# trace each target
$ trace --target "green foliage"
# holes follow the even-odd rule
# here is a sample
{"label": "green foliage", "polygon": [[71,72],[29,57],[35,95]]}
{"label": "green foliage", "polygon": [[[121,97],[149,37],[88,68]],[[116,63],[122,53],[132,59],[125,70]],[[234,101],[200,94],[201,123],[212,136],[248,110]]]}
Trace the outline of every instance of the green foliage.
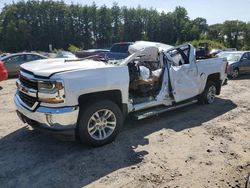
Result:
{"label": "green foliage", "polygon": [[209,50],[211,50],[215,48],[224,49],[226,48],[223,43],[217,42],[218,41],[206,40],[194,40],[190,42],[190,43],[196,47],[198,47],[203,44],[207,43],[208,45]]}
{"label": "green foliage", "polygon": [[63,49],[59,49],[53,48],[52,51],[53,53],[57,53],[63,51]]}
{"label": "green foliage", "polygon": [[246,24],[246,26],[244,36],[244,41],[243,39],[244,43],[242,49],[243,50],[249,50],[250,48],[250,23]]}
{"label": "green foliage", "polygon": [[140,7],[134,8],[120,7],[115,2],[111,8],[105,6],[97,7],[94,2],[91,6],[75,4],[67,5],[63,1],[43,0],[29,0],[25,1],[11,2],[13,4],[5,5],[0,14],[0,50],[13,52],[25,50],[39,50],[48,51],[49,44],[52,44],[53,48],[58,49],[69,49],[73,51],[78,47],[85,49],[110,47],[112,43],[124,41],[131,41],[144,40],[157,41],[168,44],[174,45],[183,43],[187,41],[200,40],[209,40],[218,42],[228,47],[235,47],[239,49],[245,49],[250,48],[250,25],[246,23],[238,21],[227,21],[223,24],[207,25],[206,19],[199,17],[193,20],[189,18],[186,9],[182,7],[178,7],[172,12],[167,13],[163,12],[159,13],[156,9],[147,9]]}
{"label": "green foliage", "polygon": [[226,47],[231,48],[237,48],[238,50],[250,48],[249,34],[249,30],[248,28],[249,22],[248,24],[244,22],[236,20],[231,20],[233,21],[226,21],[222,24],[217,24],[209,26],[207,38],[211,40],[215,40],[220,42],[224,44]]}
{"label": "green foliage", "polygon": [[71,52],[75,52],[81,49],[72,44],[70,44],[68,48],[69,51]]}

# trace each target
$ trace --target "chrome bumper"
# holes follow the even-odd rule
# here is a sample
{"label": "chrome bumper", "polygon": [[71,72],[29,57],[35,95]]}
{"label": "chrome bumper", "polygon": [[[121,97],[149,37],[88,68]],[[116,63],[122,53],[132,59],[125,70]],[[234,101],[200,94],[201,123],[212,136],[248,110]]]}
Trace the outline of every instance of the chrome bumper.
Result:
{"label": "chrome bumper", "polygon": [[[78,117],[79,108],[78,106],[72,107],[63,107],[57,108],[43,107],[39,107],[33,112],[25,108],[22,104],[22,102],[18,95],[16,94],[14,98],[14,101],[18,112],[22,114],[25,117],[39,123],[39,126],[46,128],[57,130],[63,130],[72,129],[76,127],[76,125]],[[20,119],[23,121],[22,117]]]}

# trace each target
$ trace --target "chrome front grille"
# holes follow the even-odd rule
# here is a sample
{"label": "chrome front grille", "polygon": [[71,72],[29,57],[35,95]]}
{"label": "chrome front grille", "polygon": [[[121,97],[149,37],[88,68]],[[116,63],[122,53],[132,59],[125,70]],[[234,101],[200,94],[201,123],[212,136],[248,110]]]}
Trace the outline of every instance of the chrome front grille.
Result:
{"label": "chrome front grille", "polygon": [[20,72],[19,78],[16,82],[17,88],[17,94],[20,101],[23,106],[30,110],[34,110],[38,105],[39,103],[37,95],[38,91],[38,83],[32,75],[25,73]]}
{"label": "chrome front grille", "polygon": [[22,85],[32,89],[37,90],[38,88],[38,82],[36,81],[31,80],[25,77],[20,74],[19,79]]}
{"label": "chrome front grille", "polygon": [[39,78],[39,79],[32,74],[25,72],[21,70],[20,73],[19,78],[16,82],[16,83],[18,90],[16,96],[22,106],[23,106],[28,109],[33,111],[37,108],[40,103],[51,103],[55,104],[60,103],[64,103],[65,99],[64,100],[65,96],[64,85],[63,81],[59,79],[57,80],[43,79]]}
{"label": "chrome front grille", "polygon": [[20,98],[28,107],[33,108],[33,107],[37,101],[37,98],[36,97],[32,97],[24,93],[19,91],[18,94]]}

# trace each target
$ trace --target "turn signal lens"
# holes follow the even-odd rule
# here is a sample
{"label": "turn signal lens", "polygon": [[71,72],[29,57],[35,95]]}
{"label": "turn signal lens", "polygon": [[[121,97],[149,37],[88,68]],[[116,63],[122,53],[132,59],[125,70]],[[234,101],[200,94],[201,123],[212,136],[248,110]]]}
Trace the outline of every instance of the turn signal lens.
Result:
{"label": "turn signal lens", "polygon": [[57,103],[62,103],[65,101],[63,99],[49,98],[39,98],[40,103],[41,102],[48,103],[56,104]]}

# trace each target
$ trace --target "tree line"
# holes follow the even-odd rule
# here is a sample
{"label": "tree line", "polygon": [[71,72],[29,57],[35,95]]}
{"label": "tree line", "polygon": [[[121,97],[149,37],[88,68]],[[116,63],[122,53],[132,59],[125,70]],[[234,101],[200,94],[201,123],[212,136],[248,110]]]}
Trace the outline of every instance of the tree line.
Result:
{"label": "tree line", "polygon": [[44,0],[40,1],[36,0],[30,0],[16,2],[4,6],[0,14],[0,50],[5,51],[14,52],[26,50],[36,50],[49,51],[49,44],[52,44],[53,48],[67,49],[70,44],[72,44],[83,49],[96,48],[108,48],[112,43],[124,41],[129,41],[144,40],[155,41],[173,45],[195,40],[211,40],[225,47],[235,47],[241,49],[250,49],[250,23],[246,23],[241,21],[226,21],[222,24],[208,25],[206,19],[199,17],[195,19],[190,19],[185,8],[181,7],[177,7],[173,12],[159,12],[154,9],[147,9],[140,7],[134,8],[120,7],[115,2],[111,8],[105,6],[97,7],[95,4],[83,6],[79,4],[74,4],[68,5],[61,1]]}

